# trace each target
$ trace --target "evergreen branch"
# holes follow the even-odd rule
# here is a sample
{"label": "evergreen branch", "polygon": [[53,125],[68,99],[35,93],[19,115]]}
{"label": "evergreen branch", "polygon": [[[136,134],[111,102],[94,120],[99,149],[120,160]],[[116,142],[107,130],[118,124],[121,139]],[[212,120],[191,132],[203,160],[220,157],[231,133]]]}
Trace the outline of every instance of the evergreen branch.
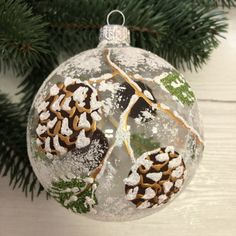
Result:
{"label": "evergreen branch", "polygon": [[43,82],[46,78],[51,72],[54,68],[57,63],[56,64],[56,59],[54,59],[55,63],[52,63],[52,61],[48,61],[47,65],[42,64],[38,67],[36,67],[32,68],[31,72],[29,73],[28,74],[19,86],[20,92],[19,90],[18,94],[23,94],[20,104],[22,111],[24,111],[24,116],[27,116],[29,110],[32,104],[34,96],[40,87]]}
{"label": "evergreen branch", "polygon": [[226,8],[236,7],[236,0],[197,0],[195,1],[199,4],[204,4],[205,6],[216,7],[228,7]]}
{"label": "evergreen branch", "polygon": [[5,94],[0,93],[0,111],[1,109],[0,118],[0,174],[4,176],[10,174],[10,184],[13,188],[18,187],[22,188],[26,195],[31,191],[31,198],[35,194],[39,194],[43,189],[39,183],[33,171],[31,166],[27,155],[26,140],[26,120],[25,116],[22,116],[17,104],[11,103]]}
{"label": "evergreen branch", "polygon": [[[87,49],[95,47],[98,43],[98,30],[105,22],[105,17],[108,12],[113,9],[118,9],[124,12],[126,19],[126,24],[131,31],[131,41],[133,46],[146,49],[158,54],[166,59],[172,64],[177,67],[198,69],[205,63],[213,49],[219,45],[218,36],[222,37],[222,33],[226,32],[227,25],[226,21],[225,12],[216,8],[218,1],[207,1],[203,0],[195,1],[186,0],[178,1],[174,0],[166,1],[161,0],[157,1],[147,0],[134,1],[120,0],[71,1],[65,0],[55,3],[55,1],[40,1],[32,5],[37,14],[41,14],[49,22],[51,44],[55,51],[63,50],[71,55]],[[120,22],[119,15],[115,14],[111,20],[115,23]],[[232,0],[228,1],[232,6]]]}
{"label": "evergreen branch", "polygon": [[23,1],[19,0],[0,0],[0,52],[1,50],[0,59],[0,69],[8,69],[9,67],[13,68],[17,72],[23,74],[29,69],[33,66],[37,66],[41,62],[45,60],[44,56],[49,54],[49,46],[47,42],[48,33],[46,31],[46,27],[47,23],[43,22],[42,17],[32,14],[32,10]]}
{"label": "evergreen branch", "polygon": [[[189,69],[195,68],[196,69],[200,68],[206,61],[211,53],[213,49],[217,47],[219,43],[219,37],[223,37],[223,33],[225,33],[227,28],[226,17],[224,11],[218,9],[214,9],[210,10],[207,8],[200,5],[196,5],[192,3],[187,4],[182,2],[177,5],[182,6],[182,10],[179,15],[175,20],[168,21],[169,27],[168,33],[162,38],[160,44],[159,48],[150,48],[150,49],[166,59],[167,61],[171,62],[174,66],[178,68],[182,67],[184,69],[187,67]],[[167,11],[166,13],[167,18],[171,17],[172,13]],[[173,7],[173,11],[175,11],[174,6]]]}

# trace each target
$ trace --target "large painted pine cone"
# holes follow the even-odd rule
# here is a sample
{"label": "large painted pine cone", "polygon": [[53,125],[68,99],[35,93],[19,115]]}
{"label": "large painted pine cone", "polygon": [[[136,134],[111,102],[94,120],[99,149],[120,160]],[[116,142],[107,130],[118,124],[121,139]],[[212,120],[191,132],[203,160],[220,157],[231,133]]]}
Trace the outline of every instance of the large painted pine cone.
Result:
{"label": "large painted pine cone", "polygon": [[156,207],[167,202],[171,197],[179,191],[184,181],[185,165],[182,156],[177,153],[174,149],[174,147],[168,147],[164,148],[160,148],[153,151],[147,152],[137,159],[136,163],[132,167],[130,172],[128,176],[124,181],[125,185],[126,199],[130,201],[136,205],[136,207],[140,209]]}
{"label": "large painted pine cone", "polygon": [[64,83],[55,84],[50,88],[50,92],[46,99],[42,102],[38,108],[39,119],[36,131],[37,135],[37,145],[45,152],[48,157],[52,157],[55,155],[63,155],[71,150],[84,148],[90,144],[93,134],[96,129],[96,122],[101,119],[100,112],[101,102],[98,101],[97,92],[95,89],[86,82],[82,82],[79,80],[65,79]]}

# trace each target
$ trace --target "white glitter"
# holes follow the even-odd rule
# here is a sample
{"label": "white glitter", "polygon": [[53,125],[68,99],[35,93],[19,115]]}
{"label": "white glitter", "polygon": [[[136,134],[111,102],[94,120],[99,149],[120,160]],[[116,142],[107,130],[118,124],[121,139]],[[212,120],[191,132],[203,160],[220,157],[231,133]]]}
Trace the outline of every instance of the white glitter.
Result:
{"label": "white glitter", "polygon": [[78,123],[78,128],[90,128],[91,127],[90,123],[87,119],[87,116],[85,111],[84,114],[83,112],[80,116],[79,125]]}
{"label": "white glitter", "polygon": [[38,136],[39,136],[45,132],[47,131],[47,127],[43,125],[39,124],[37,128],[36,127],[36,132]]}
{"label": "white glitter", "polygon": [[171,174],[172,177],[177,178],[181,177],[184,171],[184,167],[183,166],[179,166],[174,170],[173,171]]}
{"label": "white glitter", "polygon": [[62,122],[61,133],[64,135],[69,136],[73,134],[73,132],[69,127],[69,123],[68,118],[64,118]]}
{"label": "white glitter", "polygon": [[42,112],[39,117],[40,120],[43,121],[49,118],[50,116],[50,112],[48,111],[44,112]]}
{"label": "white glitter", "polygon": [[157,154],[155,157],[156,160],[160,162],[164,162],[169,160],[169,156],[168,153],[159,153],[161,154]]}
{"label": "white glitter", "polygon": [[164,194],[163,194],[159,196],[158,199],[158,203],[160,204],[164,202],[167,198],[168,197]]}
{"label": "white glitter", "polygon": [[94,91],[91,95],[91,99],[90,104],[91,109],[94,110],[99,109],[101,107],[102,103],[97,100],[97,92]]}
{"label": "white glitter", "polygon": [[176,149],[172,146],[167,146],[165,150],[166,153],[170,153],[169,152],[173,154],[174,154],[175,150]]}
{"label": "white glitter", "polygon": [[181,179],[177,179],[175,183],[175,187],[180,188],[183,184],[183,180]]}
{"label": "white glitter", "polygon": [[48,158],[48,159],[52,160],[54,157],[54,155],[50,153],[46,153],[46,155]]}
{"label": "white glitter", "polygon": [[150,207],[151,203],[147,200],[145,201],[138,206],[137,209],[145,209],[149,207]]}
{"label": "white glitter", "polygon": [[176,80],[171,82],[171,86],[174,88],[177,88],[182,86],[183,85],[185,84],[183,82],[182,84],[180,80],[176,79]]}
{"label": "white glitter", "polygon": [[155,118],[151,113],[146,110],[141,112],[143,113],[142,114],[145,119],[154,119]]}
{"label": "white glitter", "polygon": [[138,173],[134,172],[132,172],[128,177],[123,180],[124,183],[129,186],[134,186],[138,184],[140,180],[140,175]]}
{"label": "white glitter", "polygon": [[50,89],[50,95],[53,96],[57,95],[59,93],[59,89],[57,85],[55,83]]}
{"label": "white glitter", "polygon": [[88,88],[86,87],[79,87],[78,89],[74,91],[73,96],[74,101],[78,101],[80,106],[83,107],[84,107],[85,104],[84,101],[87,96]]}
{"label": "white glitter", "polygon": [[50,102],[46,102],[44,101],[38,106],[37,110],[39,114],[40,113],[46,109],[49,103]]}
{"label": "white glitter", "polygon": [[76,80],[71,78],[72,77],[66,77],[64,81],[64,83],[65,87],[66,87],[71,84],[73,84],[77,81]]}
{"label": "white glitter", "polygon": [[54,119],[50,121],[48,121],[47,126],[49,129],[52,129],[55,125],[57,121],[57,117],[54,117]]}
{"label": "white glitter", "polygon": [[156,196],[156,192],[150,187],[149,186],[146,190],[145,188],[145,193],[142,197],[143,199],[147,199],[148,200],[154,198]]}
{"label": "white glitter", "polygon": [[51,152],[50,143],[50,137],[47,137],[45,141],[45,147],[44,148],[46,152]]}
{"label": "white glitter", "polygon": [[169,162],[168,167],[169,168],[175,168],[181,164],[182,160],[182,158],[180,154],[179,157],[173,159]]}
{"label": "white glitter", "polygon": [[101,120],[101,116],[98,114],[99,113],[95,111],[91,113],[91,116],[94,121],[100,121]]}
{"label": "white glitter", "polygon": [[161,178],[162,176],[162,172],[158,172],[160,173],[149,173],[145,176],[148,178],[154,181],[154,182],[158,182]]}
{"label": "white glitter", "polygon": [[157,127],[152,127],[152,133],[155,134],[159,131],[158,130]]}
{"label": "white glitter", "polygon": [[109,81],[108,82],[102,81],[99,86],[98,90],[102,92],[107,91],[111,91],[109,92],[114,93],[120,88],[120,84],[118,83],[116,83]]}
{"label": "white glitter", "polygon": [[78,197],[74,195],[73,194],[70,198],[65,200],[64,202],[64,206],[67,206],[69,203],[74,202],[78,200]]}
{"label": "white glitter", "polygon": [[131,201],[135,199],[137,195],[139,188],[137,185],[134,189],[129,189],[129,190],[126,196],[126,199]]}
{"label": "white glitter", "polygon": [[61,109],[61,108],[60,104],[65,95],[63,94],[61,95],[60,95],[58,99],[51,105],[52,110],[56,111],[60,111]]}
{"label": "white glitter", "polygon": [[76,141],[76,147],[78,148],[82,148],[90,144],[90,139],[85,136],[85,130],[83,129],[79,134]]}
{"label": "white glitter", "polygon": [[58,135],[57,135],[53,138],[53,142],[55,150],[57,151],[62,155],[64,155],[67,151],[68,150],[60,145]]}
{"label": "white glitter", "polygon": [[36,142],[37,146],[41,146],[42,145],[42,141],[38,138],[37,137]]}
{"label": "white glitter", "polygon": [[71,107],[69,106],[71,99],[71,97],[67,97],[67,99],[66,97],[63,103],[62,108],[62,109],[66,111],[70,111],[71,109]]}
{"label": "white glitter", "polygon": [[143,92],[145,96],[149,98],[150,100],[154,100],[153,96],[152,95],[148,90],[144,90],[144,92]]}
{"label": "white glitter", "polygon": [[168,181],[163,184],[165,194],[166,193],[168,193],[171,188],[172,188],[173,184],[172,182]]}
{"label": "white glitter", "polygon": [[95,180],[91,177],[86,177],[88,178],[84,178],[84,182],[89,183],[87,184],[92,184],[94,181]]}

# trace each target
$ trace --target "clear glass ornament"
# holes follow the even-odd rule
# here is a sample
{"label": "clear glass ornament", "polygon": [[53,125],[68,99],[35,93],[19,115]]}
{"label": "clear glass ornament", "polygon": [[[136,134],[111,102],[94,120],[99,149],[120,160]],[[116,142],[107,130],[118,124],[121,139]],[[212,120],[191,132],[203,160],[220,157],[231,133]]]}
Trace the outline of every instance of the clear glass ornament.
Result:
{"label": "clear glass ornament", "polygon": [[30,111],[28,123],[27,138],[29,157],[34,170],[39,180],[46,190],[60,203],[68,209],[76,213],[80,213],[94,219],[108,221],[121,221],[137,219],[157,212],[178,195],[191,179],[202,155],[203,149],[203,132],[196,99],[190,87],[179,72],[163,59],[152,53],[129,45],[130,39],[129,30],[122,25],[111,25],[109,23],[100,30],[100,42],[97,48],[83,52],[64,62],[51,73],[42,85],[35,98]]}

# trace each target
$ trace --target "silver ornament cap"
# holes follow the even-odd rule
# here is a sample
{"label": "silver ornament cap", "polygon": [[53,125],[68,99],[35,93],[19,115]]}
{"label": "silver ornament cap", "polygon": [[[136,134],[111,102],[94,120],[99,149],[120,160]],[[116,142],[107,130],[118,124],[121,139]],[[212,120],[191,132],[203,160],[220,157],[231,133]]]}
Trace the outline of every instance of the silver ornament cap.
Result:
{"label": "silver ornament cap", "polygon": [[[126,45],[130,45],[130,32],[127,27],[124,26],[125,22],[125,17],[123,13],[121,11],[117,10],[112,10],[107,16],[107,25],[103,26],[100,30],[99,40],[100,42],[98,46],[101,46],[105,44],[120,44],[124,46]],[[112,24],[109,23],[109,20],[110,16],[114,13],[118,13],[122,16],[123,20],[122,25]]]}

